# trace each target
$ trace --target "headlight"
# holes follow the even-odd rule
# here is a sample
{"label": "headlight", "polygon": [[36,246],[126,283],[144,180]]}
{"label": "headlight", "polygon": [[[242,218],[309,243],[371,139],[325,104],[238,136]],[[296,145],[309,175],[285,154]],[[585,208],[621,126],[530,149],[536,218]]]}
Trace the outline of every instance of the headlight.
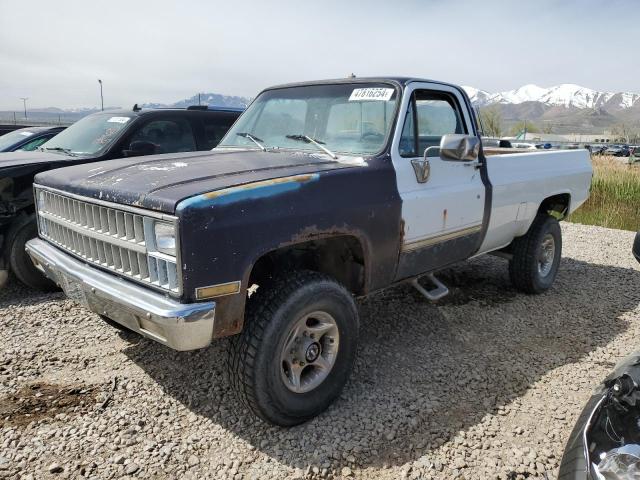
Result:
{"label": "headlight", "polygon": [[162,222],[154,222],[154,232],[156,247],[159,252],[174,256],[176,255],[176,239],[175,228],[173,224]]}

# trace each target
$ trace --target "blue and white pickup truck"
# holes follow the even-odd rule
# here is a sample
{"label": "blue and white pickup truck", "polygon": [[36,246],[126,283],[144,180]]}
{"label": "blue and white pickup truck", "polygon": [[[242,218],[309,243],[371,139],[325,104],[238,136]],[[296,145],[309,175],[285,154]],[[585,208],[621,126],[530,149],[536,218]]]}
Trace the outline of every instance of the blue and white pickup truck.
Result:
{"label": "blue and white pickup truck", "polygon": [[[426,297],[435,301],[449,291],[433,274],[457,261],[492,252],[508,259],[512,283],[526,293],[541,293],[552,286],[560,264],[562,243],[558,221],[580,206],[588,196],[592,168],[587,150],[533,152],[483,148],[470,101],[460,87],[439,82],[409,78],[373,78],[321,81],[272,87],[260,94],[212,152],[180,153],[75,166],[39,174],[34,181],[40,238],[30,241],[26,247],[36,266],[92,311],[176,350],[204,348],[217,338],[231,336],[227,363],[240,398],[257,416],[279,425],[294,425],[317,415],[335,399],[346,382],[356,353],[359,318],[354,298],[402,282],[410,282]],[[430,286],[417,282],[424,275]]]}

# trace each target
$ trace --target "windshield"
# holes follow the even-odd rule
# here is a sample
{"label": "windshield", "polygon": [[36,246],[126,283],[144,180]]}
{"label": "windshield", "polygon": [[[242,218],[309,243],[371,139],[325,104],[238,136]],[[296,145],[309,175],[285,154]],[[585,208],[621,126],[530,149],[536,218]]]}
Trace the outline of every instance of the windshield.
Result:
{"label": "windshield", "polygon": [[113,142],[117,135],[133,118],[129,116],[109,114],[94,114],[85,117],[72,125],[44,144],[41,148],[48,151],[59,151],[76,155],[89,155],[94,154],[104,149]]}
{"label": "windshield", "polygon": [[364,155],[379,153],[383,148],[393,120],[398,95],[395,89],[387,84],[364,84],[356,83],[292,87],[266,91],[259,96],[239,119],[221,142],[218,147],[234,147],[274,149],[278,148],[311,151],[329,155],[326,151],[342,154]]}
{"label": "windshield", "polygon": [[11,147],[16,144],[32,136],[36,133],[34,131],[27,129],[20,129],[5,134],[0,137],[0,152],[7,148]]}

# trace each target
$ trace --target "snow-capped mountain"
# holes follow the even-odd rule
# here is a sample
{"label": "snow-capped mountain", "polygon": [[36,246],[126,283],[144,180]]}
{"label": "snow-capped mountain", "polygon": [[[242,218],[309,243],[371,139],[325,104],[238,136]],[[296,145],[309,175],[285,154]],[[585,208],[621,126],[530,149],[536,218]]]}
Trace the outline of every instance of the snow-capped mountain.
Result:
{"label": "snow-capped mountain", "polygon": [[618,110],[625,109],[635,106],[640,106],[640,93],[620,92],[602,92],[573,84],[563,84],[546,88],[532,84],[528,84],[514,90],[492,93],[472,87],[463,86],[474,105],[483,106],[493,104],[519,104],[527,102],[538,102],[550,106],[557,106],[572,107],[580,109],[591,108],[606,108],[610,110]]}

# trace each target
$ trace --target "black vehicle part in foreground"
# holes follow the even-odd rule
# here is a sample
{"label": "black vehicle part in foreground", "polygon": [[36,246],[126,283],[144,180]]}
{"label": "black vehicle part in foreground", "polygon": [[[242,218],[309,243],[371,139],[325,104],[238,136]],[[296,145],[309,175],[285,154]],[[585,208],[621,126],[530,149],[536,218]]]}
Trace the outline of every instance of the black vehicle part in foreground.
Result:
{"label": "black vehicle part in foreground", "polygon": [[620,363],[611,375],[607,377],[587,403],[576,424],[566,445],[558,476],[559,480],[588,480],[636,478],[635,476],[627,476],[631,471],[640,470],[640,460],[637,456],[640,452],[640,352],[635,352]]}
{"label": "black vehicle part in foreground", "polygon": [[632,251],[637,261],[640,262],[640,230],[636,235]]}
{"label": "black vehicle part in foreground", "polygon": [[32,288],[49,289],[55,286],[39,272],[25,253],[25,242],[37,236],[36,219],[33,196],[33,178],[37,173],[65,166],[96,162],[124,157],[135,157],[163,153],[173,153],[209,150],[215,147],[243,109],[224,108],[172,109],[142,110],[137,107],[130,111],[121,110],[96,113],[83,118],[42,145],[35,151],[0,153],[0,287],[5,283],[10,269],[18,279]]}

